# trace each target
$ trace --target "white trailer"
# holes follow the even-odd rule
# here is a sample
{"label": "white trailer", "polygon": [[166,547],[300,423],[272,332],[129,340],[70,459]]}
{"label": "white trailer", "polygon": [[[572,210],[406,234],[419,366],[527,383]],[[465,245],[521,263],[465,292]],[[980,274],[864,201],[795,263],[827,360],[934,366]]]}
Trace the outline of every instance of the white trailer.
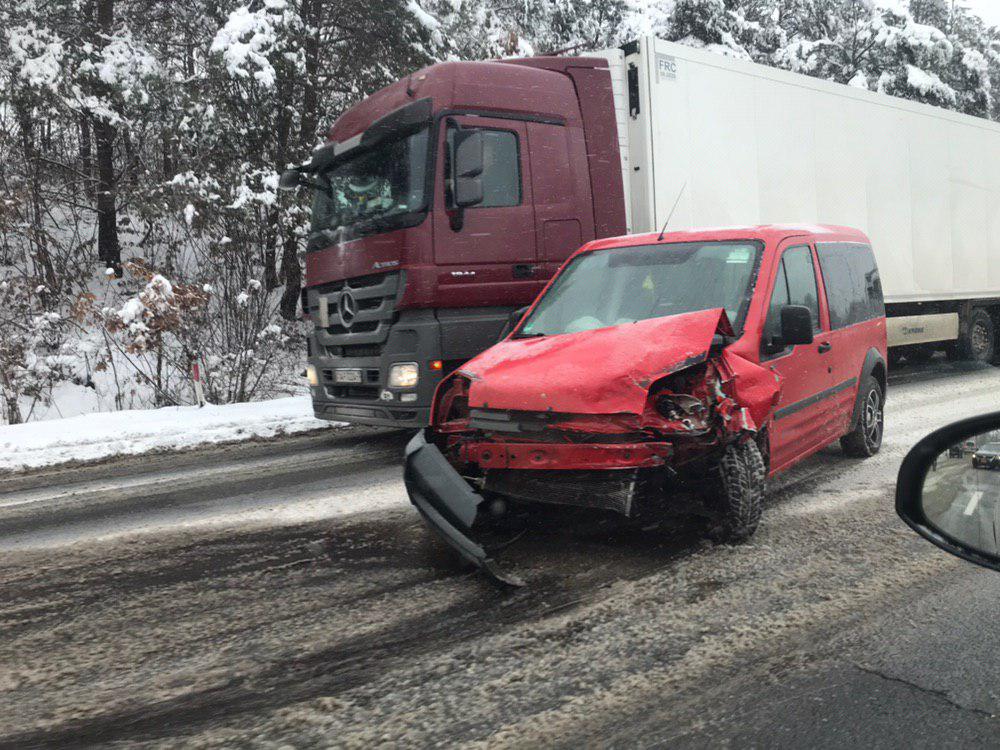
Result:
{"label": "white trailer", "polygon": [[[597,53],[609,60],[615,93],[629,231],[656,231],[670,218],[670,228],[795,223],[838,224],[860,228],[872,238],[880,266],[887,305],[890,346],[914,359],[925,359],[937,349],[981,359],[993,358],[1000,308],[1000,126],[989,121],[645,37],[624,48]],[[976,347],[985,335],[989,340],[988,352]]]}

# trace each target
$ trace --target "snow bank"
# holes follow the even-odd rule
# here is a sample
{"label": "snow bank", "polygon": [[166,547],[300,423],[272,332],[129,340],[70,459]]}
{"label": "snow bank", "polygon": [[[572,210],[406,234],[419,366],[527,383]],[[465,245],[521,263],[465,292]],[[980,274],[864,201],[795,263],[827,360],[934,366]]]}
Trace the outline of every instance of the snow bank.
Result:
{"label": "snow bank", "polygon": [[169,407],[152,410],[135,410],[86,414],[65,419],[0,426],[0,471],[39,467],[74,461],[86,461],[160,450],[175,450],[207,444],[270,437],[341,425],[313,418],[309,396],[220,406],[208,405],[200,409],[194,406]]}

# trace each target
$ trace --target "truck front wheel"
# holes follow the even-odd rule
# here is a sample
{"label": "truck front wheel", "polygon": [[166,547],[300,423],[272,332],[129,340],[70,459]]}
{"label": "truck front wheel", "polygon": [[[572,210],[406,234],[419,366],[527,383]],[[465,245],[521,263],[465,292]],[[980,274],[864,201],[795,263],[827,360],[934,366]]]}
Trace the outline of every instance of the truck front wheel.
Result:
{"label": "truck front wheel", "polygon": [[742,444],[728,446],[718,463],[712,483],[712,503],[717,512],[717,520],[709,535],[715,542],[733,544],[744,542],[752,536],[758,527],[762,513],[766,482],[766,471],[764,462],[756,442],[749,440]]}
{"label": "truck front wheel", "polygon": [[982,362],[992,362],[996,351],[995,334],[995,326],[992,318],[985,309],[977,308],[971,312],[966,329],[960,338],[958,344],[958,349],[961,359]]}

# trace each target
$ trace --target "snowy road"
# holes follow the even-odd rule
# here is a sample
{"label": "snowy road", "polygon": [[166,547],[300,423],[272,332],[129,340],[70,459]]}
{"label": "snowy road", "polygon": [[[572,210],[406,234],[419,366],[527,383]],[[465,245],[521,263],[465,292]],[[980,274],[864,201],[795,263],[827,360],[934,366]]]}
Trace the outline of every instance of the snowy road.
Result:
{"label": "snowy road", "polygon": [[447,744],[541,746],[934,746],[995,743],[1000,687],[994,651],[1000,632],[1000,576],[947,557],[907,531],[892,512],[891,494],[900,459],[918,438],[947,421],[997,408],[1000,371],[993,369],[903,378],[890,391],[884,452],[870,461],[847,460],[831,448],[774,483],[761,531],[746,547],[712,547],[680,533],[586,525],[570,533],[549,518],[505,553],[532,585],[509,594],[443,566],[425,543],[425,532],[403,494],[398,463],[406,435],[360,431],[290,439],[279,444],[146,459],[0,482],[0,747],[109,743],[215,747],[348,746]]}

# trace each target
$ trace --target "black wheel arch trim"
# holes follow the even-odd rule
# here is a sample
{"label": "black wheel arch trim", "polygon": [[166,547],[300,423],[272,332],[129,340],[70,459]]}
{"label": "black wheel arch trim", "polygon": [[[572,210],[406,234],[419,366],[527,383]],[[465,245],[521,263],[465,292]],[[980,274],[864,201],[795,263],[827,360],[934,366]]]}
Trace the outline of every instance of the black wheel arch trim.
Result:
{"label": "black wheel arch trim", "polygon": [[[882,405],[884,409],[887,398],[887,376],[888,370],[885,359],[879,351],[873,347],[867,353],[862,366],[858,383],[863,383],[865,377],[874,374],[877,368],[881,367],[883,375],[882,379],[877,379],[882,391]],[[864,401],[864,395],[859,384],[850,425],[850,432],[856,428],[861,415]]]}
{"label": "black wheel arch trim", "polygon": [[924,513],[920,502],[922,485],[932,462],[953,445],[976,435],[1000,428],[1000,412],[993,412],[960,421],[935,431],[921,440],[911,449],[902,462],[897,478],[895,505],[896,512],[905,523],[918,534],[946,552],[978,565],[1000,571],[1000,557],[994,557],[981,553],[940,531],[931,524]]}

